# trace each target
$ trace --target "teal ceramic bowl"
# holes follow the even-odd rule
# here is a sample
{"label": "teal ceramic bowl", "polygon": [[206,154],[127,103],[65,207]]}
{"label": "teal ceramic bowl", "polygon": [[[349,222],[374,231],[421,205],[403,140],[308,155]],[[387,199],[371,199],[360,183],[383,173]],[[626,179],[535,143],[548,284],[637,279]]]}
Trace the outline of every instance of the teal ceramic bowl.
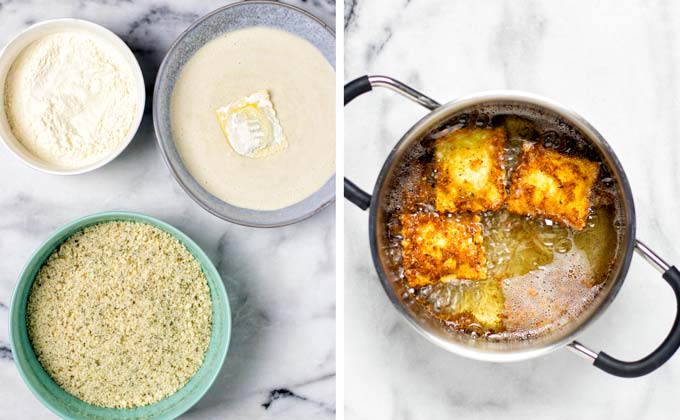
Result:
{"label": "teal ceramic bowl", "polygon": [[[231,316],[228,298],[221,278],[213,264],[203,251],[186,235],[171,225],[146,215],[124,212],[111,212],[87,216],[70,223],[55,232],[33,254],[26,265],[16,285],[10,308],[10,342],[15,362],[21,376],[31,391],[45,406],[64,419],[108,420],[113,419],[174,419],[189,409],[202,398],[217,377],[227,354],[231,331]],[[111,221],[136,221],[152,225],[172,235],[182,243],[200,263],[206,275],[211,294],[213,323],[211,339],[203,364],[187,384],[176,393],[154,404],[130,409],[116,409],[99,407],[83,402],[59,387],[44,370],[35,355],[29,340],[26,325],[26,306],[32,284],[39,269],[53,250],[73,234],[91,225]]]}

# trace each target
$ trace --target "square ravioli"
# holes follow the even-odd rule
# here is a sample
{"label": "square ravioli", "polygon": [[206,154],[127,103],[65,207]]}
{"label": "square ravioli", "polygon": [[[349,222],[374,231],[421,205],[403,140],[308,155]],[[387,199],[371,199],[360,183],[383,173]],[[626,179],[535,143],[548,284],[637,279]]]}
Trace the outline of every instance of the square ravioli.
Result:
{"label": "square ravioli", "polygon": [[506,175],[504,167],[504,150],[506,139],[505,129],[461,128],[437,140],[435,144],[435,154],[434,163],[436,172],[435,181],[436,207],[438,211],[455,212],[482,212],[490,210],[496,210],[503,206],[506,196]]}
{"label": "square ravioli", "polygon": [[270,98],[268,90],[261,90],[217,109],[215,113],[223,133],[236,153],[251,158],[260,158],[270,156],[287,148],[288,144]]}
{"label": "square ravioli", "polygon": [[434,213],[401,214],[402,232],[403,238],[401,242],[403,262],[402,263],[409,286],[418,287],[437,282],[453,279],[461,279],[478,280],[486,278],[486,259],[484,254],[481,218],[476,215],[445,216]]}
{"label": "square ravioli", "polygon": [[565,155],[532,143],[524,143],[518,166],[513,174],[507,205],[508,211],[522,215],[535,216],[543,216],[579,230],[584,229],[591,204],[593,188],[599,174],[599,164],[580,157]]}

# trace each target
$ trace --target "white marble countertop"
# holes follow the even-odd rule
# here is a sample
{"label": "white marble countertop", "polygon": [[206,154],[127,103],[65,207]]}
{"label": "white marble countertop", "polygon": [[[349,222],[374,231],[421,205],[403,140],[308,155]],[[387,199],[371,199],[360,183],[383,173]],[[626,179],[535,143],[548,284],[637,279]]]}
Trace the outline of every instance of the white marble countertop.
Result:
{"label": "white marble countertop", "polygon": [[[58,227],[76,218],[99,211],[126,210],[148,214],[171,223],[192,237],[210,256],[224,279],[232,306],[234,327],[231,344],[225,365],[216,382],[204,398],[181,418],[188,419],[248,418],[253,419],[333,419],[335,411],[335,228],[333,206],[304,222],[280,229],[253,229],[230,224],[210,215],[188,197],[174,180],[160,156],[153,132],[149,96],[142,126],[129,148],[112,163],[90,174],[68,177],[49,176],[30,169],[11,156],[5,148],[0,148],[0,260],[0,420],[56,419],[30,392],[21,380],[12,360],[8,342],[8,306],[17,277],[32,251]],[[80,17],[102,24],[120,35],[133,49],[143,69],[148,93],[152,90],[155,74],[165,52],[175,37],[197,18],[230,1],[87,1],[20,1],[2,0],[0,4],[0,45],[4,45],[16,32],[35,22],[54,17]],[[307,9],[334,27],[333,0],[306,1],[298,0],[289,2]]]}
{"label": "white marble countertop", "polygon": [[[639,237],[671,263],[680,264],[678,209],[680,205],[680,117],[680,4],[668,2],[627,1],[503,1],[345,0],[345,80],[368,74],[384,74],[400,79],[442,103],[463,95],[489,89],[518,89],[538,93],[562,103],[582,114],[604,135],[624,165],[634,193]],[[370,258],[366,213],[345,201],[345,412],[347,420],[518,419],[676,419],[680,408],[680,353],[652,375],[637,379],[621,379],[607,375],[564,349],[538,359],[512,364],[493,364],[473,361],[447,353],[424,340],[402,320],[382,290]],[[623,288],[606,313],[579,338],[585,344],[620,358],[641,358],[661,343],[673,321],[675,306],[671,290],[649,265],[636,256]],[[345,113],[345,175],[364,188],[370,190],[390,149],[410,126],[426,113],[424,109],[384,89],[352,101]]]}

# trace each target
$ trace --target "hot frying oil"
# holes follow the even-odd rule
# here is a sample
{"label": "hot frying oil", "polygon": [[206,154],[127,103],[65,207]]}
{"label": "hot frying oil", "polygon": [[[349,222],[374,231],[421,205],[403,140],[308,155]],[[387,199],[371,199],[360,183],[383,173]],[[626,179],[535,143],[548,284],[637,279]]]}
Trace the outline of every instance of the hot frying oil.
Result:
{"label": "hot frying oil", "polygon": [[[593,204],[584,229],[578,231],[546,218],[531,218],[510,213],[503,209],[482,214],[487,280],[468,280],[443,277],[439,282],[422,287],[408,289],[414,301],[451,329],[463,331],[471,335],[497,339],[525,338],[535,336],[565,324],[579,315],[592,303],[604,282],[608,279],[619,245],[620,218],[617,191],[607,169],[603,168],[594,190]],[[404,212],[436,212],[432,195],[434,176],[431,163],[433,140],[459,128],[474,125],[480,127],[505,127],[507,135],[504,166],[509,179],[518,161],[522,144],[528,141],[539,142],[562,153],[580,155],[592,160],[602,161],[590,146],[566,127],[526,115],[495,114],[488,111],[477,114],[464,114],[428,136],[415,147],[400,169],[398,184],[393,185],[388,206],[393,257],[396,264],[400,264],[398,215]]]}

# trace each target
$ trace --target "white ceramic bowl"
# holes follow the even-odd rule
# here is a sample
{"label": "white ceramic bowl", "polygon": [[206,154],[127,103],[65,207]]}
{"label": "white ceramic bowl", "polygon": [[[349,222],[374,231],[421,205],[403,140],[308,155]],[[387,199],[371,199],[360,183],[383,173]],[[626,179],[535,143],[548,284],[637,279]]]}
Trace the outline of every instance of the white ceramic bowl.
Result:
{"label": "white ceramic bowl", "polygon": [[[0,53],[0,137],[10,152],[27,165],[33,168],[47,173],[59,175],[72,175],[85,173],[101,167],[116,158],[128,145],[136,133],[141,121],[144,111],[146,95],[144,80],[139,64],[129,47],[115,34],[109,30],[97,24],[85,20],[70,18],[63,18],[39,22],[22,31],[6,44]],[[126,137],[115,149],[98,161],[81,167],[73,168],[57,167],[41,160],[28,151],[16,138],[12,132],[8,122],[4,106],[4,99],[5,81],[10,68],[17,57],[27,46],[38,39],[50,34],[66,30],[74,30],[87,32],[103,40],[117,50],[132,69],[137,97],[137,106],[134,119]]]}

